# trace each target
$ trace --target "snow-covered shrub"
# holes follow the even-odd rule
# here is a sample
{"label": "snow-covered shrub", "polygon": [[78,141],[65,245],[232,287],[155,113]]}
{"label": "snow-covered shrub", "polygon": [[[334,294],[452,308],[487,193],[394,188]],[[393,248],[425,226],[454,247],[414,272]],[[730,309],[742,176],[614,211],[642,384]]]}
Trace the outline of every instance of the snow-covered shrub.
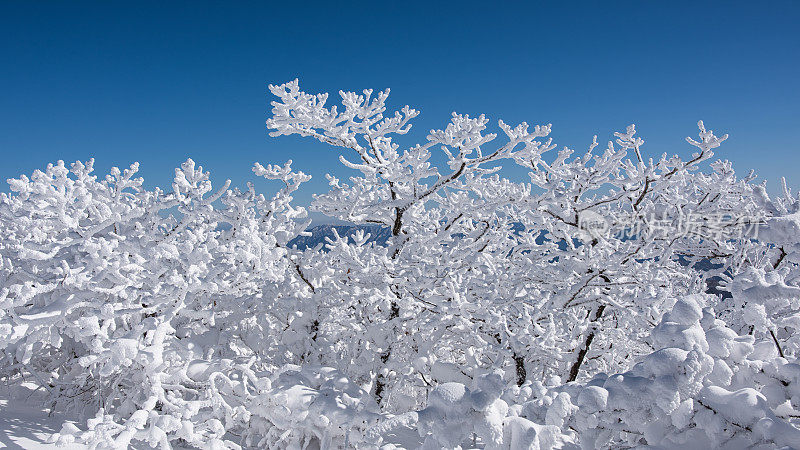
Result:
{"label": "snow-covered shrub", "polygon": [[[142,189],[143,179],[134,177],[138,165],[124,171],[115,168],[101,181],[92,174],[92,161],[74,163],[69,170],[62,162],[9,183],[14,194],[0,197],[0,338],[3,376],[29,376],[50,393],[53,406],[96,416],[83,438],[89,442],[125,447],[132,440],[141,440],[167,447],[176,437],[195,445],[220,442],[231,424],[251,414],[240,406],[229,412],[213,399],[216,391],[231,371],[250,373],[253,359],[260,371],[281,358],[272,338],[297,312],[294,304],[283,304],[282,296],[299,285],[291,268],[292,260],[285,244],[307,226],[304,209],[290,206],[291,193],[309,177],[286,166],[254,166],[255,174],[286,183],[272,199],[248,190],[229,189],[229,181],[214,193],[207,173],[190,159],[176,170],[172,193]],[[207,367],[208,371],[222,373],[196,379],[196,367]]]}
{"label": "snow-covered shrub", "polygon": [[425,439],[421,448],[428,449],[456,448],[471,438],[475,443],[478,439],[488,449],[529,449],[560,448],[571,442],[570,438],[563,434],[560,427],[552,424],[540,425],[521,417],[509,415],[509,406],[501,397],[503,389],[502,377],[495,374],[481,376],[477,381],[477,387],[473,392],[461,383],[451,382],[441,384],[431,391],[428,400],[429,406],[418,412],[418,431]]}
{"label": "snow-covered shrub", "polygon": [[681,298],[653,331],[652,336],[656,351],[648,355],[626,372],[612,375],[598,374],[585,384],[568,384],[540,392],[520,408],[523,417],[561,426],[565,434],[574,433],[583,448],[604,448],[622,445],[655,448],[744,448],[782,446],[796,447],[800,445],[800,430],[790,423],[797,417],[798,366],[774,355],[767,360],[754,351],[752,335],[740,336],[715,317],[713,310],[705,306],[709,299],[699,294]]}
{"label": "snow-covered shrub", "polygon": [[[306,211],[291,204],[293,192],[310,177],[285,166],[254,166],[255,174],[284,184],[270,199],[249,189],[212,188],[209,173],[189,160],[176,170],[172,191],[144,189],[135,164],[99,179],[92,174],[92,163],[57,164],[10,182],[11,193],[0,195],[0,375],[8,381],[31,380],[48,393],[51,407],[88,416],[87,427],[66,426],[53,440],[119,448],[139,440],[164,449],[176,445],[204,448],[371,448],[480,446],[499,449],[610,446],[798,446],[800,289],[799,196],[772,198],[748,176],[739,179],[728,161],[711,161],[723,141],[699,122],[699,139],[686,138],[696,151],[689,157],[644,158],[641,140],[632,124],[599,152],[596,137],[585,152],[555,148],[550,125],[498,124],[505,141],[499,145],[486,117],[455,114],[443,129],[431,130],[424,143],[400,147],[418,111],[407,107],[386,115],[388,92],[341,93],[343,107],[326,106],[327,96],[303,93],[297,81],[269,88],[277,98],[267,124],[274,136],[296,134],[349,150],[339,160],[356,174],[345,181],[329,175],[330,191],[315,195],[312,208],[333,218],[384,229],[391,235],[383,246],[361,231],[300,250],[288,244],[307,229]],[[528,174],[525,183],[508,178],[520,166]],[[705,296],[712,281],[724,296]]]}
{"label": "snow-covered shrub", "polygon": [[[567,147],[546,162],[545,155],[556,147],[548,136],[552,127],[498,124],[507,142],[494,146],[497,134],[487,132],[488,118],[454,114],[446,128],[429,132],[426,143],[403,147],[396,141],[408,132],[418,111],[407,107],[386,115],[388,92],[341,93],[343,107],[327,106],[328,94],[311,95],[300,90],[297,80],[269,88],[277,98],[268,124],[274,136],[296,134],[348,149],[354,160],[342,155],[340,161],[358,174],[346,182],[329,175],[331,191],[316,197],[311,207],[331,217],[361,224],[381,224],[393,232],[388,246],[342,240],[330,242],[325,261],[309,262],[306,271],[316,290],[311,303],[324,310],[314,329],[318,331],[308,358],[336,366],[355,380],[373,380],[374,397],[397,412],[423,404],[426,392],[437,383],[474,379],[499,367],[520,384],[529,379],[546,379],[554,375],[568,381],[598,370],[623,370],[650,350],[646,339],[666,307],[664,300],[704,290],[705,280],[692,264],[709,260],[720,266],[712,275],[728,270],[749,241],[742,229],[762,215],[749,178],[738,179],[727,161],[713,162],[708,172],[698,171],[727,137],[717,137],[700,122],[699,140],[686,138],[698,150],[689,160],[664,155],[656,161],[642,158],[642,142],[632,125],[602,152],[596,152],[596,138],[585,153],[575,157]],[[527,169],[530,183],[515,182],[501,176],[509,163]],[[447,167],[441,170],[433,165],[435,149],[441,149]]]}
{"label": "snow-covered shrub", "polygon": [[610,375],[599,373],[586,383],[557,384],[527,383],[520,387],[504,384],[500,375],[484,375],[468,385],[454,382],[440,384],[430,392],[427,409],[404,415],[403,425],[415,427],[423,438],[422,448],[455,448],[476,443],[491,449],[576,448],[774,448],[778,447],[797,448],[800,444],[800,432],[795,423],[798,413],[800,366],[770,352],[759,352],[753,347],[753,335],[739,335],[714,316],[714,311],[706,305],[714,300],[711,296],[696,294],[680,298],[652,331],[653,352],[644,356],[628,371]]}
{"label": "snow-covered shrub", "polygon": [[725,317],[738,332],[745,332],[756,337],[758,347],[768,350],[775,350],[780,356],[793,357],[800,355],[800,340],[798,334],[800,327],[800,265],[800,214],[800,197],[793,197],[784,180],[784,192],[782,197],[771,199],[762,185],[754,189],[754,199],[764,210],[767,218],[758,230],[757,243],[751,246],[739,269],[728,276],[726,286],[732,296],[732,300],[718,306],[725,312]]}

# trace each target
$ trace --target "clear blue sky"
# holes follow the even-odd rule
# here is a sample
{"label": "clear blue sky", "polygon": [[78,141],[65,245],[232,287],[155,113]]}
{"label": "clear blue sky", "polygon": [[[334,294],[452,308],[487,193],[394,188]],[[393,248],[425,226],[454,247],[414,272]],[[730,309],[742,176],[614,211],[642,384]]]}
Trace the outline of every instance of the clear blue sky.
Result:
{"label": "clear blue sky", "polygon": [[305,91],[336,93],[339,89],[392,88],[392,106],[408,104],[423,111],[416,123],[416,137],[445,124],[451,111],[501,118],[508,122],[553,123],[556,142],[583,150],[596,133],[602,143],[635,121],[650,155],[691,152],[682,137],[696,132],[695,122],[702,118],[711,129],[732,135],[722,151],[742,175],[752,168],[775,187],[779,176],[787,176],[792,186],[800,186],[800,2],[562,2],[503,4],[488,2],[372,2],[266,3],[208,2],[93,2],[5,1],[0,4],[0,130],[0,180],[30,172],[51,161],[96,158],[98,172],[139,161],[148,185],[169,187],[174,167],[189,156],[210,169],[218,184],[230,177],[236,186],[253,179],[249,170],[253,162],[281,162],[289,159],[316,178],[298,195],[301,204],[326,188],[324,173],[348,174],[337,162],[338,152],[322,144],[293,137],[268,138],[264,123],[270,108],[266,85],[299,77]]}

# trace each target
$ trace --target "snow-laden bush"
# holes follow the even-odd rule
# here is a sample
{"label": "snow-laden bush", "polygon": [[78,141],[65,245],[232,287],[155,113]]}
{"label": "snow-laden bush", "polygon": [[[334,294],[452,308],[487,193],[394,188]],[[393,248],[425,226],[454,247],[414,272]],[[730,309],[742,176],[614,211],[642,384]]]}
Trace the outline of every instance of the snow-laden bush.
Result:
{"label": "snow-laden bush", "polygon": [[[753,194],[752,177],[738,179],[727,161],[714,161],[707,172],[699,170],[728,136],[717,137],[700,122],[699,139],[686,138],[698,150],[687,161],[677,156],[646,160],[641,153],[643,142],[632,125],[599,153],[596,137],[586,152],[575,157],[568,147],[546,161],[546,154],[554,150],[549,125],[513,127],[498,121],[506,142],[494,145],[498,135],[487,132],[488,118],[454,114],[445,129],[431,130],[424,143],[402,148],[396,140],[407,134],[418,111],[407,107],[386,115],[388,92],[342,93],[342,108],[326,105],[329,96],[304,93],[296,81],[269,88],[277,98],[268,124],[274,136],[295,134],[347,149],[340,162],[357,173],[347,183],[330,175],[330,192],[316,196],[311,208],[338,219],[363,224],[380,224],[390,229],[393,237],[385,248],[364,240],[331,242],[324,258],[308,256],[304,271],[316,290],[311,303],[316,309],[315,339],[309,342],[309,360],[337,367],[359,382],[372,380],[376,399],[398,413],[422,405],[428,389],[441,382],[470,380],[501,366],[520,384],[529,378],[574,380],[598,370],[626,370],[637,357],[649,352],[648,335],[666,307],[665,299],[705,290],[705,276],[728,273],[741,262],[753,228],[766,213]],[[520,166],[528,172],[530,182],[515,182],[501,176],[506,165]],[[715,272],[697,272],[694,263],[714,262]],[[434,167],[434,150],[441,150],[447,168]]]}
{"label": "snow-laden bush", "polygon": [[[168,448],[169,443],[157,439],[157,436],[172,439],[180,439],[181,443],[201,448],[259,448],[280,449],[369,447],[380,441],[380,436],[370,436],[366,431],[378,423],[379,414],[364,408],[364,398],[368,393],[349,382],[333,369],[316,367],[310,368],[288,365],[273,373],[253,371],[251,364],[235,365],[229,360],[221,360],[219,366],[214,367],[204,363],[190,364],[191,380],[198,386],[206,386],[202,401],[186,402],[185,406],[194,409],[185,413],[183,420],[166,429],[174,421],[175,411],[147,425],[148,417],[142,414],[138,417],[139,423],[130,428],[133,438]],[[83,431],[72,425],[65,425],[61,432],[53,437],[53,441],[59,443],[83,442],[111,448],[125,448],[128,444],[115,436],[120,426],[114,422],[114,417],[101,411],[88,421],[89,431]],[[198,417],[207,416],[203,429],[198,429]]]}
{"label": "snow-laden bush", "polygon": [[[209,173],[190,160],[177,169],[171,191],[146,190],[134,166],[99,179],[92,174],[92,162],[54,165],[10,182],[11,192],[0,196],[0,375],[9,382],[30,381],[49,394],[49,406],[88,418],[86,427],[67,426],[53,439],[119,449],[139,440],[166,448],[176,445],[209,448],[375,448],[381,445],[455,448],[472,443],[489,448],[547,448],[555,446],[795,445],[800,314],[799,199],[784,186],[783,196],[772,199],[751,175],[738,179],[729,162],[711,159],[724,140],[699,123],[699,138],[686,140],[697,150],[689,157],[644,158],[642,140],[631,125],[599,152],[596,137],[584,153],[555,148],[548,125],[498,125],[506,141],[497,146],[487,118],[454,114],[445,128],[429,132],[424,143],[400,147],[418,112],[408,107],[386,115],[388,92],[342,93],[342,107],[326,106],[327,96],[303,93],[296,81],[269,88],[277,97],[268,125],[274,136],[299,134],[348,151],[340,161],[355,174],[346,181],[329,175],[330,191],[315,196],[311,208],[337,219],[388,229],[392,237],[382,246],[362,232],[301,250],[288,245],[308,227],[305,209],[291,205],[293,192],[310,177],[285,166],[254,166],[255,174],[284,184],[272,198],[249,189],[212,188]],[[525,183],[508,178],[520,166],[529,176]],[[724,296],[704,296],[711,282]]]}
{"label": "snow-laden bush", "polygon": [[[309,177],[286,166],[254,166],[255,174],[286,183],[273,198],[229,188],[229,181],[214,193],[207,173],[190,159],[175,171],[173,193],[144,190],[135,164],[123,172],[115,168],[103,181],[92,175],[92,162],[73,164],[70,170],[61,162],[27,177],[9,181],[14,194],[0,197],[0,258],[0,336],[4,376],[29,376],[50,393],[54,407],[98,416],[89,423],[89,442],[109,443],[122,448],[134,438],[167,447],[176,437],[195,445],[220,441],[230,426],[219,421],[239,421],[250,413],[240,407],[227,410],[215,398],[235,371],[260,389],[259,380],[252,377],[252,365],[260,370],[281,359],[275,337],[296,315],[295,305],[281,298],[298,287],[286,243],[306,227],[303,209],[290,206],[291,193]],[[195,372],[203,363],[220,373],[198,381]]]}
{"label": "snow-laden bush", "polygon": [[425,439],[424,448],[453,448],[477,438],[491,449],[573,448],[606,448],[629,447],[652,448],[800,448],[800,429],[791,423],[800,414],[800,366],[774,354],[766,355],[755,350],[752,335],[739,335],[714,316],[713,310],[705,306],[709,298],[699,294],[681,298],[653,330],[652,337],[657,350],[645,356],[627,372],[612,375],[598,374],[588,382],[545,387],[539,381],[503,390],[490,376],[477,380],[473,390],[461,383],[447,383],[437,386],[430,394],[428,407],[415,415],[419,432]]}
{"label": "snow-laden bush", "polygon": [[528,387],[518,398],[530,396],[530,400],[521,402],[518,412],[528,419],[559,426],[585,448],[606,448],[616,446],[649,446],[653,448],[768,448],[788,446],[796,449],[800,444],[800,430],[790,423],[797,417],[800,404],[800,365],[769,352],[761,353],[755,349],[753,335],[739,335],[714,316],[714,311],[706,305],[708,298],[699,294],[681,298],[653,331],[652,336],[656,351],[644,357],[627,372],[611,375],[599,374],[584,384],[569,384],[548,389]]}

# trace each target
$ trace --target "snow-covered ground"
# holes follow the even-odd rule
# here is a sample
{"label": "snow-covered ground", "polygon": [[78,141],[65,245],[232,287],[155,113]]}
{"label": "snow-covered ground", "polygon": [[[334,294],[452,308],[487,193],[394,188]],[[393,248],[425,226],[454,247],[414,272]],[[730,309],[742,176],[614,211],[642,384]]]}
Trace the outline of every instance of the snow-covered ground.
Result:
{"label": "snow-covered ground", "polygon": [[[49,415],[47,409],[43,407],[42,400],[38,392],[30,390],[27,386],[12,388],[1,386],[0,391],[0,448],[17,449],[61,449],[68,448],[46,443],[49,437],[60,430],[65,417],[57,414]],[[68,449],[85,449],[85,445],[73,444]]]}

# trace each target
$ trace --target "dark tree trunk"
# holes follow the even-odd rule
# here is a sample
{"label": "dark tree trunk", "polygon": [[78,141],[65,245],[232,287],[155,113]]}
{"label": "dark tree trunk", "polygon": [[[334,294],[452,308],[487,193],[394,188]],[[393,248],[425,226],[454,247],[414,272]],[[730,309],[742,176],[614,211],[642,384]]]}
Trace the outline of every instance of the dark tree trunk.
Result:
{"label": "dark tree trunk", "polygon": [[[571,366],[567,382],[571,382],[576,380],[586,355],[595,336],[595,331],[591,330],[587,335],[583,346],[579,350],[575,363]],[[591,323],[597,322],[601,318],[605,308],[605,305],[600,305],[597,310]]]}
{"label": "dark tree trunk", "polygon": [[785,357],[784,353],[775,333],[771,328],[769,332],[773,340],[778,352],[780,357],[783,358]]}
{"label": "dark tree trunk", "polygon": [[[376,376],[375,393],[374,393],[377,403],[380,407],[383,399],[383,394],[385,389],[386,383],[385,377],[380,373]],[[387,351],[380,355],[381,362],[385,365],[389,358],[391,354],[391,349],[387,349]]]}
{"label": "dark tree trunk", "polygon": [[517,385],[522,386],[525,381],[527,377],[527,373],[525,368],[524,359],[523,357],[516,354],[514,354],[513,357],[515,363],[517,379]]}
{"label": "dark tree trunk", "polygon": [[[378,404],[380,406],[383,399],[383,395],[386,385],[385,377],[380,373],[376,376],[375,387],[375,397]],[[399,317],[400,310],[397,302],[396,301],[391,304],[390,316],[389,314],[388,321],[390,321],[398,317]],[[381,353],[380,359],[383,365],[385,366],[391,355],[391,346],[382,354]]]}

